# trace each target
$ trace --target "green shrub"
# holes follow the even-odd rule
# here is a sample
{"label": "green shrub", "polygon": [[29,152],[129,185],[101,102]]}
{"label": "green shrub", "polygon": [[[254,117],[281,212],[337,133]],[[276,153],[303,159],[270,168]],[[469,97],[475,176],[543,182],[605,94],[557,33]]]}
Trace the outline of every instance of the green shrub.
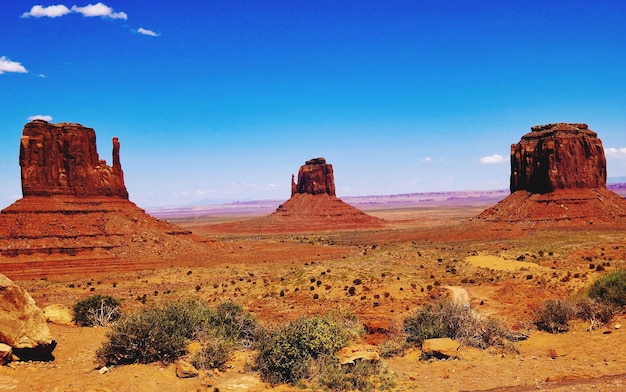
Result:
{"label": "green shrub", "polygon": [[164,307],[149,309],[137,314],[124,316],[115,324],[97,355],[101,362],[108,364],[128,364],[133,363],[172,362],[186,353],[186,345],[192,339],[198,339],[203,345],[202,351],[195,360],[207,367],[220,367],[229,357],[235,345],[244,339],[255,339],[261,330],[253,316],[246,312],[238,305],[231,303],[220,304],[215,312],[202,302],[184,301],[172,303]]}
{"label": "green shrub", "polygon": [[74,306],[74,321],[80,325],[85,326],[106,326],[118,320],[121,316],[120,303],[118,300],[110,296],[100,295],[94,295],[79,301]]}
{"label": "green shrub", "polygon": [[626,271],[622,270],[618,270],[608,273],[601,277],[593,283],[589,290],[588,295],[591,298],[601,302],[621,307],[626,306]]}
{"label": "green shrub", "polygon": [[420,345],[427,339],[448,337],[474,347],[485,348],[492,346],[506,346],[505,342],[510,340],[510,333],[498,320],[483,319],[467,307],[446,299],[433,303],[428,304],[403,321],[404,332],[407,336],[407,342]]}
{"label": "green shrub", "polygon": [[257,367],[264,379],[271,383],[293,383],[309,375],[309,366],[312,360],[324,355],[332,355],[347,344],[348,340],[347,333],[329,318],[318,316],[311,317],[304,317],[294,320],[284,327],[275,330],[263,338],[260,344],[260,351],[256,360]]}
{"label": "green shrub", "polygon": [[569,321],[575,318],[575,310],[569,302],[557,299],[549,299],[542,304],[537,310],[535,316],[535,324],[539,330],[555,333],[566,332],[569,328]]}

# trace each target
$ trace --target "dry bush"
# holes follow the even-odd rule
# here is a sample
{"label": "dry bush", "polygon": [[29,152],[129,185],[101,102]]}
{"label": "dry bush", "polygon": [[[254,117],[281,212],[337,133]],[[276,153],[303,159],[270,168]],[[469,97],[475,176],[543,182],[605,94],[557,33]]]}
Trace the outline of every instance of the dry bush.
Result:
{"label": "dry bush", "polygon": [[484,319],[474,312],[470,308],[454,302],[448,299],[444,299],[433,303],[428,304],[404,320],[404,332],[407,336],[407,342],[421,345],[425,339],[449,337],[473,347],[484,348],[494,346],[505,347],[511,339],[511,333],[496,319]]}
{"label": "dry bush", "polygon": [[118,320],[121,316],[120,303],[118,300],[110,296],[98,295],[94,295],[77,302],[74,306],[74,321],[78,324],[84,326],[106,326]]}

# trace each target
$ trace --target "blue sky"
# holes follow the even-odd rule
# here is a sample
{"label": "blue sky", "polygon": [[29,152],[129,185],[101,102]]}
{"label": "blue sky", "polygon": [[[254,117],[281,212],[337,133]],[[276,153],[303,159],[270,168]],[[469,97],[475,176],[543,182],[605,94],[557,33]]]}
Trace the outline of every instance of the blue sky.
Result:
{"label": "blue sky", "polygon": [[416,0],[364,1],[260,1],[168,1],[148,0],[89,2],[56,0],[49,3],[16,0],[0,4],[0,205],[5,206],[21,196],[18,156],[21,131],[32,116],[48,116],[52,122],[76,122],[96,129],[99,155],[111,165],[111,137],[120,137],[122,165],[131,200],[144,207],[265,199],[288,199],[291,176],[309,158],[324,156],[334,167],[338,196],[378,195],[434,191],[500,189],[509,187],[509,148],[534,125],[555,122],[585,122],[600,135],[606,150],[609,177],[626,176],[626,3],[613,1],[424,1]]}

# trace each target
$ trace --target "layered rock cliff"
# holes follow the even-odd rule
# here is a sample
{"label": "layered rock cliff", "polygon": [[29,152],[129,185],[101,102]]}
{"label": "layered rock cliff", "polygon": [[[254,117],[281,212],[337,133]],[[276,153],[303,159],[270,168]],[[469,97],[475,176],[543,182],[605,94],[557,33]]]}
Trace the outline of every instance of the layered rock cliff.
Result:
{"label": "layered rock cliff", "polygon": [[25,125],[20,145],[20,156],[19,161],[21,168],[22,188],[23,196],[50,196],[55,195],[78,196],[118,196],[128,200],[128,194],[124,182],[124,177],[119,158],[120,143],[117,138],[113,138],[112,160],[113,166],[108,166],[105,160],[100,160],[96,148],[96,137],[94,129],[73,123],[52,124],[42,120],[35,120]]}
{"label": "layered rock cliff", "polygon": [[511,145],[511,170],[510,189],[512,193],[519,190],[525,190],[532,193],[546,193],[561,189],[579,189],[606,188],[606,162],[602,143],[595,132],[589,129],[587,124],[556,123],[531,127],[531,132],[524,135],[519,143]]}

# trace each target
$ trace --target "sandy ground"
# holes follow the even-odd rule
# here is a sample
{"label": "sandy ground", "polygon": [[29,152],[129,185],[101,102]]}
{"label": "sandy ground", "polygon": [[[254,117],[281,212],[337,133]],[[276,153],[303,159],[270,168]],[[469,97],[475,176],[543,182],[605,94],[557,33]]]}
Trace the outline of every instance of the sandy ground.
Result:
{"label": "sandy ground", "polygon": [[[127,313],[179,299],[193,298],[213,303],[229,300],[238,302],[264,322],[284,322],[303,314],[317,314],[339,309],[356,314],[366,326],[384,326],[354,344],[378,344],[397,329],[404,317],[431,299],[447,295],[468,304],[484,317],[497,317],[511,327],[530,332],[529,340],[515,343],[515,351],[485,350],[462,347],[458,359],[422,361],[418,350],[409,350],[405,355],[384,360],[395,376],[397,391],[509,390],[616,391],[626,388],[626,358],[623,353],[626,337],[621,316],[602,328],[588,332],[588,323],[574,323],[567,333],[555,335],[537,331],[532,326],[533,311],[544,299],[574,296],[607,271],[626,267],[626,230],[620,228],[548,229],[509,227],[467,227],[478,208],[463,209],[401,209],[369,212],[387,220],[385,228],[305,233],[244,234],[212,231],[211,227],[196,221],[185,224],[211,246],[205,257],[165,262],[140,261],[137,265],[85,269],[84,273],[69,274],[60,269],[22,274],[18,283],[28,290],[41,307],[58,302],[70,307],[79,299],[95,294],[109,294],[121,299]],[[107,328],[86,328],[50,325],[58,344],[53,363],[15,363],[0,368],[0,390],[31,391],[215,391],[302,390],[287,386],[269,387],[248,366],[255,352],[239,351],[224,372],[203,372],[199,378],[177,379],[173,365],[162,364],[118,366],[101,375],[95,363],[95,352],[106,338]],[[355,287],[355,295],[349,295],[347,287]],[[137,300],[146,295],[145,304]]]}

